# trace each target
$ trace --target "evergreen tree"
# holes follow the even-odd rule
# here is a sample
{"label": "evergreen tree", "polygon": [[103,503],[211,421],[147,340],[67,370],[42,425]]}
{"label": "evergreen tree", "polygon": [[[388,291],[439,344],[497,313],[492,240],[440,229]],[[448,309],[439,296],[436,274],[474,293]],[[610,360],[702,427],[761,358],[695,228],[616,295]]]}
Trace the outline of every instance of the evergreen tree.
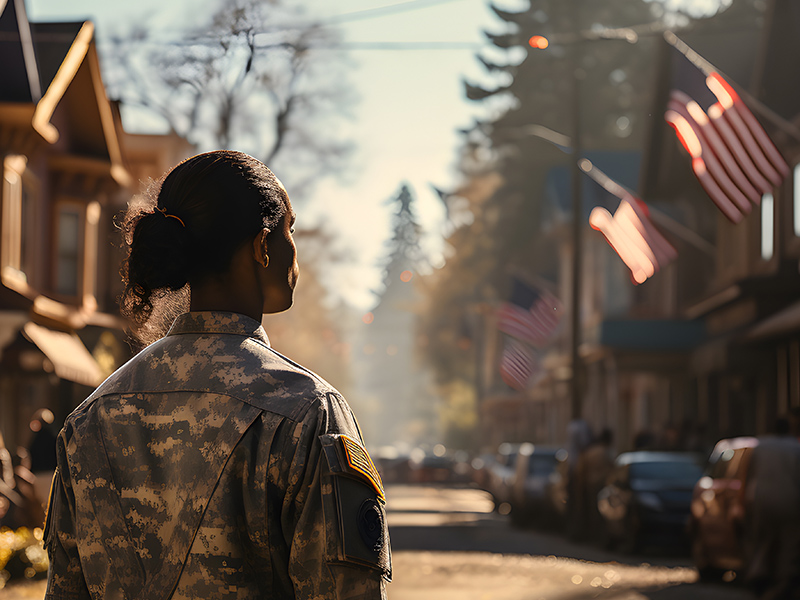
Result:
{"label": "evergreen tree", "polygon": [[392,236],[388,243],[389,252],[384,277],[384,284],[388,288],[391,283],[393,276],[405,270],[418,268],[423,258],[420,242],[421,234],[421,229],[413,208],[414,198],[408,184],[403,183],[398,192],[389,202],[397,207],[392,220]]}

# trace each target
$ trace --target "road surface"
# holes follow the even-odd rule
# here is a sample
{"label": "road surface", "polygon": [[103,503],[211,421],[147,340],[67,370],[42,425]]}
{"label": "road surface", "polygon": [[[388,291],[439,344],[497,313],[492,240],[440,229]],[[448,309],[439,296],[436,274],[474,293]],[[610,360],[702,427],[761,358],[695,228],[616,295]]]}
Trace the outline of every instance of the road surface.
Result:
{"label": "road surface", "polygon": [[[473,488],[425,485],[409,486],[394,485],[387,489],[390,528],[393,549],[394,581],[389,587],[390,600],[581,600],[586,599],[643,600],[755,600],[749,592],[735,585],[697,583],[697,574],[686,557],[678,556],[628,556],[584,544],[573,543],[557,534],[511,528],[507,518],[492,512],[493,504],[487,493]],[[45,582],[12,583],[0,592],[0,600],[42,600]]]}
{"label": "road surface", "polygon": [[392,486],[387,491],[394,564],[394,580],[388,589],[391,600],[574,600],[596,598],[622,600],[755,600],[749,592],[734,585],[700,584],[688,558],[680,556],[629,556],[584,544],[571,543],[561,535],[511,528],[508,518],[492,512],[493,505],[488,494],[477,489],[436,486]]}

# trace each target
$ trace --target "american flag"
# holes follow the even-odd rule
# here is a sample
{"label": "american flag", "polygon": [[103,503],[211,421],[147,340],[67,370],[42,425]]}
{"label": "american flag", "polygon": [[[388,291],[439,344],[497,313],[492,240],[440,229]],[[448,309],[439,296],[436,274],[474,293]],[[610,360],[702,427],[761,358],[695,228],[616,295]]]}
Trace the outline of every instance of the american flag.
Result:
{"label": "american flag", "polygon": [[519,391],[524,391],[527,387],[533,375],[538,369],[538,364],[531,348],[526,344],[513,338],[507,337],[505,339],[503,352],[500,367],[500,373],[504,382],[512,388]]}
{"label": "american flag", "polygon": [[508,335],[531,344],[537,347],[543,347],[550,339],[559,323],[563,310],[563,305],[555,296],[545,290],[536,289],[514,277],[510,300],[500,306],[497,313],[498,329]]}
{"label": "american flag", "polygon": [[642,283],[677,257],[677,252],[659,232],[650,220],[650,211],[646,204],[634,196],[631,192],[608,176],[586,159],[582,159],[579,164],[582,170],[607,191],[621,200],[613,216],[605,208],[598,206],[592,210],[589,221],[592,228],[601,232],[612,247],[630,270],[632,280],[637,284]]}
{"label": "american flag", "polygon": [[641,284],[663,267],[677,257],[677,252],[663,237],[650,222],[648,209],[642,202],[632,196],[621,201],[613,216],[602,207],[595,207],[590,214],[590,225],[603,234],[608,242],[630,270],[632,279],[637,284]]}
{"label": "american flag", "polygon": [[693,172],[709,196],[728,219],[735,223],[740,222],[750,212],[753,205],[759,205],[763,195],[771,193],[789,173],[789,167],[761,125],[730,84],[713,68],[672,33],[664,37],[679,55],[677,59],[687,79],[702,79],[700,86],[695,85],[696,95],[690,95],[679,89],[671,91],[664,118],[674,129],[682,145],[691,156]]}

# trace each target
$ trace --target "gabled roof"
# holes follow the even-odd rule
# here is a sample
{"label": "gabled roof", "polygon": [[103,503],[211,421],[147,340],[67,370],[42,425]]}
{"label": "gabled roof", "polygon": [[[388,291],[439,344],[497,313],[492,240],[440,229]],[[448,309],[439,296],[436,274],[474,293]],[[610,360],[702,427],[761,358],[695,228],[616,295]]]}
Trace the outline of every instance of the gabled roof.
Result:
{"label": "gabled roof", "polygon": [[36,61],[31,29],[24,8],[24,0],[0,0],[0,56],[2,60],[3,84],[0,88],[0,102],[15,102],[22,103],[37,102],[41,96],[41,84]]}
{"label": "gabled roof", "polygon": [[59,69],[64,61],[83,26],[85,22],[70,22],[68,23],[30,23],[31,32],[37,61],[42,90],[47,90],[53,81]]}
{"label": "gabled roof", "polygon": [[33,103],[35,107],[31,125],[47,143],[55,144],[62,134],[51,121],[58,108],[65,113],[60,126],[69,133],[67,153],[110,163],[110,175],[121,185],[127,185],[131,179],[124,166],[115,124],[115,117],[103,85],[94,39],[94,27],[91,22],[59,23],[28,23],[23,0],[0,0],[0,71],[4,84],[0,89],[0,103]]}

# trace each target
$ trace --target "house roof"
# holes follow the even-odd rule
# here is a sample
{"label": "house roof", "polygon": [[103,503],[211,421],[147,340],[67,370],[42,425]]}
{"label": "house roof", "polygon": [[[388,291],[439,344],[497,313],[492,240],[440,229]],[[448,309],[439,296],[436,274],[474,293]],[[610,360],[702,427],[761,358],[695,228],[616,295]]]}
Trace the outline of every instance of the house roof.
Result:
{"label": "house roof", "polygon": [[15,102],[19,103],[36,102],[41,96],[41,86],[35,58],[34,46],[31,37],[32,33],[25,14],[23,0],[0,0],[0,58],[2,56],[3,84],[0,88],[0,102]]}
{"label": "house roof", "polygon": [[70,22],[68,23],[30,23],[33,42],[35,50],[42,90],[46,90],[51,84],[85,22]]}
{"label": "house roof", "polygon": [[[94,25],[90,22],[28,23],[23,0],[0,0],[0,69],[4,82],[0,90],[0,103],[35,104],[31,125],[47,143],[54,144],[66,133],[66,153],[110,163],[110,175],[121,185],[128,185],[132,179],[123,165],[114,113],[105,92],[94,42]],[[62,118],[57,118],[56,112],[63,113]],[[52,122],[55,117],[59,127]]]}

